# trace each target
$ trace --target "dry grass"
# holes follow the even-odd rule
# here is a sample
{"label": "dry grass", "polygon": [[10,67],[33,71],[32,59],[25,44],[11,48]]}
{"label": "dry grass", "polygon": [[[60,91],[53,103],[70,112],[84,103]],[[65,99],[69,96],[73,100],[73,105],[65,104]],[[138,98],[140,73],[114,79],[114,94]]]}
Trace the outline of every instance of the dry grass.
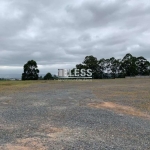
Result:
{"label": "dry grass", "polygon": [[19,92],[23,91],[22,92],[26,90],[32,86],[33,86],[32,90],[34,91],[38,91],[39,89],[38,85],[36,88],[36,85],[41,84],[53,84],[53,85],[59,82],[55,81],[50,81],[36,80],[38,81],[33,80],[31,81],[0,81],[0,93],[3,93],[8,94],[6,93],[10,94],[9,93]]}
{"label": "dry grass", "polygon": [[91,90],[92,90],[96,97],[104,101],[108,102],[121,103],[121,104],[123,103],[126,105],[132,106],[140,110],[141,111],[145,111],[150,112],[150,79],[117,79],[113,80],[99,81],[95,85]]}
{"label": "dry grass", "polygon": [[37,82],[33,81],[0,81],[0,92],[9,93],[13,92],[18,91],[26,87],[28,87],[32,84],[35,84]]}

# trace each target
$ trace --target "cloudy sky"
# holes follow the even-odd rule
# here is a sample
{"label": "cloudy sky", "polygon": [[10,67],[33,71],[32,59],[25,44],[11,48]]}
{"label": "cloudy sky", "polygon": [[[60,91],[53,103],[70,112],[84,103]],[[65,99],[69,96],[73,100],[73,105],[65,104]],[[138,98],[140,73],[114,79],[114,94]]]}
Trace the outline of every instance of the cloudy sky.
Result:
{"label": "cloudy sky", "polygon": [[57,68],[73,68],[77,63],[81,63],[86,55],[92,55],[98,58],[111,58],[109,57],[122,58],[127,53],[137,56],[143,56],[150,61],[150,0],[0,0],[0,74],[4,73],[21,74],[23,70],[23,66],[27,61],[32,59],[36,61],[42,74],[49,72],[57,74]]}

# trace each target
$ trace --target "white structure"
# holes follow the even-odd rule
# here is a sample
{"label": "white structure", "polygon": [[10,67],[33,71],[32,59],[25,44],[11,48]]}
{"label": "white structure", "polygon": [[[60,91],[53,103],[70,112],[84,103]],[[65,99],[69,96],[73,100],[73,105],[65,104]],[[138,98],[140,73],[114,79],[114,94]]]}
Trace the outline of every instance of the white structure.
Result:
{"label": "white structure", "polygon": [[67,69],[58,69],[58,77],[60,77],[64,78],[68,77],[68,74]]}

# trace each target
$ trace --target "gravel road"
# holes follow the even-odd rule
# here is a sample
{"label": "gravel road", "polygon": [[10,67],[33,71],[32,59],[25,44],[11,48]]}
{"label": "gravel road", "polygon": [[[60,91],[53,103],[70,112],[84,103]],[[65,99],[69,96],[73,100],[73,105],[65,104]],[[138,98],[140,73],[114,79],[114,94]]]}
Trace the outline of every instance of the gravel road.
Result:
{"label": "gravel road", "polygon": [[60,83],[53,85],[46,83],[33,85],[24,89],[25,90],[13,93],[1,94],[0,97],[0,149],[3,150],[58,150],[67,150],[150,150],[150,119],[148,118],[117,112],[113,110],[90,107],[88,104],[93,103],[102,103],[104,99],[101,99],[95,95],[90,87],[89,88],[90,83],[85,83],[81,85],[77,83],[73,86],[69,84],[61,82]]}

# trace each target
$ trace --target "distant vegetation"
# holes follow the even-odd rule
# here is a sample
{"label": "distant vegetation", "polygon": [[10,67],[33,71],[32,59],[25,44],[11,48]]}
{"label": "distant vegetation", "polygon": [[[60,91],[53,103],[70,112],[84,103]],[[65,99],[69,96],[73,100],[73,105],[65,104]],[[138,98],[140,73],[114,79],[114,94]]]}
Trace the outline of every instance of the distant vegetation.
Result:
{"label": "distant vegetation", "polygon": [[[124,59],[116,59],[113,57],[109,59],[105,59],[103,58],[99,60],[96,57],[92,56],[86,56],[84,60],[81,64],[77,64],[76,67],[78,69],[92,69],[93,73],[93,78],[97,79],[104,78],[109,78],[109,77],[113,78],[129,76],[144,75],[150,75],[150,62],[143,57],[142,56],[138,57],[132,56],[132,55],[128,53],[122,58]],[[72,73],[74,70],[75,69],[72,69]]]}
{"label": "distant vegetation", "polygon": [[32,60],[29,60],[24,66],[24,72],[22,74],[22,80],[52,80],[57,79],[57,76],[56,75],[52,76],[52,74],[48,72],[44,77],[40,76],[39,78],[39,72],[40,72],[37,65],[36,61]]}
{"label": "distant vegetation", "polygon": [[51,73],[47,73],[44,77],[44,80],[53,80],[53,75],[52,77]]}
{"label": "distant vegetation", "polygon": [[[92,69],[94,79],[111,78],[123,78],[126,76],[146,75],[150,75],[150,63],[148,60],[141,56],[139,57],[132,56],[132,55],[128,53],[121,59],[116,59],[113,57],[112,57],[109,59],[105,59],[103,58],[99,60],[95,57],[91,55],[92,56],[86,56],[84,60],[81,64],[77,64],[76,67],[76,69]],[[24,66],[24,71],[22,74],[22,80],[53,80],[58,78],[56,75],[52,76],[52,74],[48,72],[44,77],[40,76],[39,78],[39,70],[36,61],[32,60],[29,60]],[[75,68],[73,69],[72,70],[73,73]]]}

